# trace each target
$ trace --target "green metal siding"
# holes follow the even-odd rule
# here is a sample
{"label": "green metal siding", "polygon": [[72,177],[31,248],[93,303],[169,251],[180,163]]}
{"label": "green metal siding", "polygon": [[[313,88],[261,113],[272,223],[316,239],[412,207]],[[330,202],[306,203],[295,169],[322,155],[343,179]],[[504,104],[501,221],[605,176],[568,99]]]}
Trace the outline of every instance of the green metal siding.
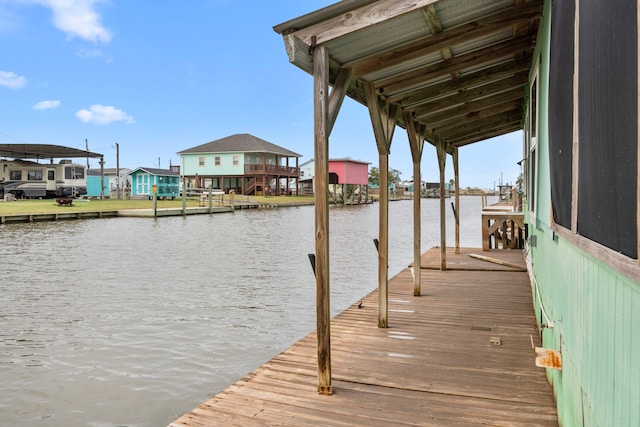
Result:
{"label": "green metal siding", "polygon": [[[617,273],[609,267],[579,250],[561,238],[551,239],[543,233],[536,233],[537,239],[536,246],[531,248],[534,274],[540,290],[542,304],[554,325],[553,329],[543,328],[543,345],[548,348],[561,349],[563,359],[563,371],[548,370],[548,375],[555,391],[561,424],[568,426],[594,425],[601,426],[640,426],[640,331],[640,288],[637,283]],[[539,322],[545,322],[536,296],[533,301]],[[538,292],[534,284],[534,295]]]}
{"label": "green metal siding", "polygon": [[87,175],[87,192],[86,196],[91,197],[97,197],[103,195],[107,197],[109,196],[109,177],[103,177],[103,182],[104,194],[102,193],[102,189],[100,183],[101,181],[100,176],[92,175]]}
{"label": "green metal siding", "polygon": [[527,215],[530,233],[529,243],[535,281],[532,281],[534,305],[539,323],[545,323],[541,310],[540,301],[555,327],[542,329],[543,347],[562,350],[563,371],[548,370],[547,375],[553,387],[557,402],[560,425],[568,426],[640,426],[640,285],[553,233],[550,227],[550,190],[547,127],[549,42],[551,14],[550,1],[546,1],[535,56],[541,58],[539,77],[540,94],[539,111],[537,205],[535,220]]}
{"label": "green metal siding", "polygon": [[[200,176],[223,176],[244,175],[245,153],[197,153],[195,154],[182,154],[183,174],[189,176],[195,176],[196,174]],[[238,165],[233,165],[233,156],[238,156]],[[199,159],[204,156],[204,166],[199,166]],[[215,165],[215,157],[220,157],[220,166]]]}
{"label": "green metal siding", "polygon": [[143,195],[153,196],[152,189],[152,185],[157,185],[157,197],[180,197],[180,185],[179,176],[152,175],[142,171],[136,171],[131,174],[132,180],[131,196]]}
{"label": "green metal siding", "polygon": [[[264,162],[268,165],[276,165],[276,155],[269,153],[248,153],[238,152],[228,153],[207,153],[181,154],[181,159],[183,171],[183,175],[190,176],[227,176],[241,176],[245,174],[245,164],[256,164],[260,165]],[[238,165],[233,165],[233,156],[238,156]],[[220,166],[215,166],[215,157],[220,157]],[[199,159],[204,156],[204,166],[199,166]]]}

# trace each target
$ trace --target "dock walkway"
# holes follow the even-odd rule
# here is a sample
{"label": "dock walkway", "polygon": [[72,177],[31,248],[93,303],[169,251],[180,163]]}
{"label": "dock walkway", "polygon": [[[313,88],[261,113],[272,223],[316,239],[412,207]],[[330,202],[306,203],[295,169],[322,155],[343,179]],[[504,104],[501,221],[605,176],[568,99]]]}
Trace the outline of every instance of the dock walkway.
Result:
{"label": "dock walkway", "polygon": [[316,334],[312,333],[248,375],[172,423],[171,427],[202,426],[390,426],[467,426],[488,425],[558,426],[555,402],[544,370],[535,366],[530,335],[538,343],[528,274],[470,258],[471,252],[524,264],[521,253],[514,251],[483,251],[479,249],[464,249],[460,255],[448,250],[448,264],[465,266],[461,269],[441,271],[428,268],[439,263],[439,249],[435,248],[424,254],[421,272],[423,297],[414,297],[411,270],[406,268],[389,281],[389,329],[377,328],[378,290],[353,305],[331,320],[333,396],[317,394]]}

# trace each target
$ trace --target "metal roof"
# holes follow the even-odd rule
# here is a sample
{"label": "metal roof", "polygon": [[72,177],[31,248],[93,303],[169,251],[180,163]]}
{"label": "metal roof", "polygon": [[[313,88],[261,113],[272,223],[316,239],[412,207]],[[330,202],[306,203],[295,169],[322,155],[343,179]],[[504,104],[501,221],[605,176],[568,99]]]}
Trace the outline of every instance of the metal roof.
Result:
{"label": "metal roof", "polygon": [[142,171],[152,175],[161,176],[179,176],[179,173],[176,172],[168,169],[151,168],[143,167],[139,167],[135,169],[128,172],[128,175],[132,175],[138,171]]}
{"label": "metal roof", "polygon": [[371,164],[371,162],[361,161],[363,160],[358,160],[350,158],[329,158],[328,161],[331,162],[336,162],[353,163],[369,165]]}
{"label": "metal roof", "polygon": [[236,152],[249,152],[270,153],[290,157],[301,157],[301,155],[279,146],[249,134],[235,134],[230,136],[203,144],[195,147],[178,152],[178,154],[213,153]]}
{"label": "metal roof", "polygon": [[103,158],[102,154],[87,151],[58,145],[40,144],[0,144],[0,156],[16,159],[36,159],[40,160],[49,159],[76,158]]}
{"label": "metal roof", "polygon": [[309,73],[313,73],[312,46],[326,45],[330,58],[330,83],[334,84],[340,68],[350,68],[353,74],[347,96],[367,106],[364,90],[365,83],[372,83],[378,99],[397,105],[405,114],[398,115],[398,124],[406,128],[405,113],[410,113],[415,124],[426,126],[426,139],[432,143],[442,139],[449,146],[457,147],[522,129],[527,86],[537,30],[542,12],[543,0],[346,0],[276,26],[274,30],[283,36],[290,62]]}

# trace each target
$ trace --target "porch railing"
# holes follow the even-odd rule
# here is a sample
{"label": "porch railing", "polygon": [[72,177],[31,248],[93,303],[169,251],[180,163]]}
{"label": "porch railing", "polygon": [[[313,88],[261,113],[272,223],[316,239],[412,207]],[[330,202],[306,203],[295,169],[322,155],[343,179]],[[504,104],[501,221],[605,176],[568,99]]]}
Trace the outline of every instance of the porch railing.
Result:
{"label": "porch railing", "polygon": [[292,167],[279,165],[261,164],[245,164],[245,175],[249,174],[258,175],[270,175],[293,176],[291,177],[299,176],[300,169],[296,167]]}

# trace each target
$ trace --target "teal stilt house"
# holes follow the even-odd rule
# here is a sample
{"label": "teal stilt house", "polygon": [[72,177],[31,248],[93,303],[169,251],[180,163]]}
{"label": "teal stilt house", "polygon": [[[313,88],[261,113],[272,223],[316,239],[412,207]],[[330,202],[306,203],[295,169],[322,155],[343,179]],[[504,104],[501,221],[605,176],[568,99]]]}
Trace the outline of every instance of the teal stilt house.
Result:
{"label": "teal stilt house", "polygon": [[172,198],[180,197],[180,177],[177,172],[170,170],[154,168],[146,168],[140,167],[131,171],[129,174],[131,178],[131,196],[136,198],[153,197],[153,186],[156,186],[156,197],[161,198]]}

